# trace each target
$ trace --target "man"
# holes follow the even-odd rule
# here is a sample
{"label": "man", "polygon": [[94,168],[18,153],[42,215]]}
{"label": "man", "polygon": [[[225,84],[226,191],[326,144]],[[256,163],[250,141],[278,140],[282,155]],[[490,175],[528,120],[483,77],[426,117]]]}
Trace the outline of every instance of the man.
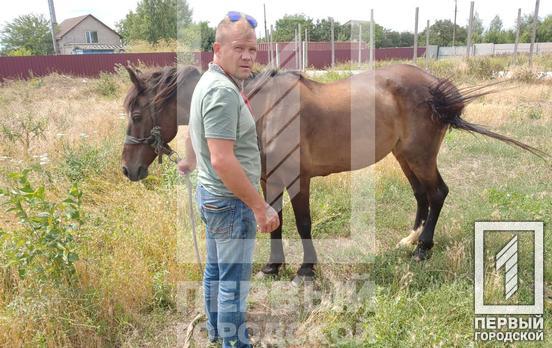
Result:
{"label": "man", "polygon": [[261,168],[255,123],[248,105],[240,93],[240,82],[249,77],[256,54],[255,18],[236,12],[229,12],[216,29],[213,61],[198,83],[192,96],[189,131],[193,150],[196,154],[179,163],[180,173],[186,173],[193,169],[197,156],[198,174],[198,188],[197,197],[202,218],[206,225],[207,262],[204,277],[205,302],[209,341],[214,342],[222,338],[223,347],[251,347],[245,323],[246,299],[249,289],[252,258],[257,226],[261,232],[270,233],[278,227],[279,221],[277,214],[264,200],[258,191]]}

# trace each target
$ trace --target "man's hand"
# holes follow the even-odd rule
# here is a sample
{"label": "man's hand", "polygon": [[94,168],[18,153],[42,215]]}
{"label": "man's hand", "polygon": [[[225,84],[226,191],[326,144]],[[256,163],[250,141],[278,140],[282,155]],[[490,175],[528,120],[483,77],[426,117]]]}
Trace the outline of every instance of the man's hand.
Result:
{"label": "man's hand", "polygon": [[177,164],[177,168],[180,175],[186,175],[192,172],[196,167],[196,163],[195,159],[193,160],[187,158],[180,160]]}
{"label": "man's hand", "polygon": [[269,204],[265,203],[264,208],[256,211],[254,209],[255,219],[256,217],[257,226],[260,230],[261,233],[270,233],[278,228],[280,224],[279,218],[276,212]]}

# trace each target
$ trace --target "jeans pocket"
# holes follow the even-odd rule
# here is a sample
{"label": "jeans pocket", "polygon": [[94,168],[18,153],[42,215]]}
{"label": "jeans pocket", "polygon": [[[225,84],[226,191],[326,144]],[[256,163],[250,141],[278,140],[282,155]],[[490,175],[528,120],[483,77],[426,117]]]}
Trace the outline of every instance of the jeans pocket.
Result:
{"label": "jeans pocket", "polygon": [[217,236],[228,236],[232,232],[234,223],[235,207],[232,201],[228,200],[205,200],[202,204],[202,208],[206,221],[207,232],[211,233]]}

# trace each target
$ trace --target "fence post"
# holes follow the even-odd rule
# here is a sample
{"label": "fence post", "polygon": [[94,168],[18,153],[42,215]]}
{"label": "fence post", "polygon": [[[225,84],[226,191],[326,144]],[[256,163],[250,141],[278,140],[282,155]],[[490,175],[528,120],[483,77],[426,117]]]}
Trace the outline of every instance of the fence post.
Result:
{"label": "fence post", "polygon": [[[454,13],[453,34],[452,32],[452,47],[455,47],[455,41],[456,27],[457,9],[457,0],[455,0]],[[456,55],[456,50],[454,50],[454,55]],[[438,56],[437,57],[438,59]]]}
{"label": "fence post", "polygon": [[430,22],[431,21],[427,20],[426,29],[426,41],[425,56],[426,70],[428,70],[429,66],[429,32]]}
{"label": "fence post", "polygon": [[297,28],[295,28],[294,44],[295,56],[295,67],[298,71],[299,67],[299,63],[298,58],[299,60],[298,45],[298,41]]}
{"label": "fence post", "polygon": [[276,67],[278,69],[280,69],[280,60],[279,47],[278,43],[275,43],[275,51]]}
{"label": "fence post", "polygon": [[272,37],[272,26],[270,26],[270,67],[273,68],[274,68],[274,41]]}
{"label": "fence post", "polygon": [[519,40],[520,29],[521,21],[521,8],[518,8],[518,12],[516,28],[516,32],[514,50],[514,54],[513,52],[514,58],[514,64],[517,60],[517,55]]}
{"label": "fence post", "polygon": [[332,68],[335,67],[335,36],[334,38],[335,33],[334,26],[334,22],[333,18],[330,18],[331,24],[331,64]]}
{"label": "fence post", "polygon": [[474,5],[474,1],[471,1],[470,4],[470,11],[469,20],[468,31],[467,42],[466,57],[468,58],[470,57],[471,43],[472,35],[473,17]]}
{"label": "fence post", "polygon": [[370,46],[370,52],[369,61],[370,67],[372,70],[373,66],[375,57],[375,32],[374,15],[374,11],[372,8],[371,11],[370,32],[370,38],[369,42]]}
{"label": "fence post", "polygon": [[298,61],[299,65],[299,70],[303,71],[303,64],[302,45],[303,47],[302,41],[302,37],[301,24],[298,24],[298,31],[297,29],[298,37],[298,47],[299,57]]}
{"label": "fence post", "polygon": [[309,29],[305,28],[305,33],[303,45],[303,70],[307,70],[306,69],[308,66],[308,30]]}
{"label": "fence post", "polygon": [[362,61],[362,55],[361,57],[362,51],[362,26],[359,22],[358,28],[359,26],[359,36],[358,41],[359,39],[358,48],[358,56],[359,68],[361,67]]}
{"label": "fence post", "polygon": [[538,18],[539,2],[541,1],[537,0],[536,0],[535,9],[533,18],[532,29],[531,40],[529,58],[529,66],[531,69],[532,65],[532,59],[535,41],[536,39],[536,33]]}
{"label": "fence post", "polygon": [[416,7],[415,12],[415,19],[414,38],[413,57],[413,63],[416,64],[417,55],[418,39],[418,21],[419,7]]}

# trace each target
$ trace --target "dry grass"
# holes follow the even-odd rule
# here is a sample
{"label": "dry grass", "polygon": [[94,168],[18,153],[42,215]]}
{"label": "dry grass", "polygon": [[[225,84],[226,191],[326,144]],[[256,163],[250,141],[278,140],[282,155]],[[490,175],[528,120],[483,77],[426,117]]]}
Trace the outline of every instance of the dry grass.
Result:
{"label": "dry grass", "polygon": [[[73,178],[66,173],[76,173],[83,191],[86,222],[81,232],[80,259],[77,263],[78,284],[68,288],[22,281],[13,273],[0,273],[0,341],[9,346],[171,346],[175,344],[176,323],[186,323],[193,308],[183,308],[183,313],[176,313],[176,284],[180,281],[199,280],[201,276],[196,266],[178,261],[179,252],[188,257],[192,251],[187,218],[178,219],[177,193],[174,170],[170,163],[152,166],[150,178],[142,183],[130,183],[121,175],[119,165],[122,139],[126,125],[122,99],[129,82],[121,73],[108,77],[117,89],[113,95],[103,95],[97,80],[53,75],[30,81],[13,81],[0,85],[0,118],[8,119],[14,112],[31,111],[49,120],[46,137],[31,144],[31,158],[25,158],[14,143],[0,142],[0,164],[0,187],[7,184],[6,174],[35,164],[38,168],[33,180],[46,182],[49,196],[61,197]],[[294,296],[289,289],[271,293],[277,321],[299,324],[291,336],[339,337],[338,326],[354,324],[363,330],[362,340],[380,339],[382,345],[393,345],[412,337],[401,336],[403,331],[417,332],[419,342],[436,346],[442,339],[451,345],[464,345],[470,341],[471,323],[464,322],[470,315],[471,221],[480,218],[515,218],[520,216],[545,219],[544,212],[552,193],[543,181],[552,179],[538,160],[490,140],[482,140],[454,130],[447,137],[439,158],[441,171],[451,190],[438,227],[436,254],[430,264],[411,265],[406,252],[394,250],[395,244],[408,233],[415,212],[413,196],[399,166],[391,155],[374,165],[376,206],[377,250],[375,265],[324,265],[317,286],[326,289],[356,273],[370,270],[374,278],[377,303],[365,306],[352,313],[336,307],[341,304],[326,296],[306,311],[298,312],[280,304]],[[465,118],[552,152],[548,131],[552,125],[552,83],[518,83],[513,88],[478,100],[466,108]],[[313,189],[313,222],[317,238],[346,237],[350,218],[350,202],[347,197],[351,184],[351,174],[338,174],[314,180]],[[543,202],[543,207],[524,206],[528,198],[516,196],[512,206],[504,210],[504,203],[491,203],[517,184],[531,197]],[[259,287],[252,295],[252,308],[262,317],[270,303]],[[295,237],[294,223],[288,203],[285,212],[286,236]],[[295,269],[295,265],[284,272],[281,283],[266,282],[265,287],[286,286]],[[0,227],[6,229],[15,227],[17,222],[10,214],[1,214]],[[41,168],[33,155],[48,153],[50,162]],[[510,161],[530,173],[526,178],[508,167]],[[432,307],[433,302],[444,303],[442,309]],[[435,339],[427,331],[429,326],[435,329]],[[449,312],[452,322],[442,322]],[[398,328],[394,333],[384,328],[390,326]],[[196,332],[197,339],[205,334]]]}

